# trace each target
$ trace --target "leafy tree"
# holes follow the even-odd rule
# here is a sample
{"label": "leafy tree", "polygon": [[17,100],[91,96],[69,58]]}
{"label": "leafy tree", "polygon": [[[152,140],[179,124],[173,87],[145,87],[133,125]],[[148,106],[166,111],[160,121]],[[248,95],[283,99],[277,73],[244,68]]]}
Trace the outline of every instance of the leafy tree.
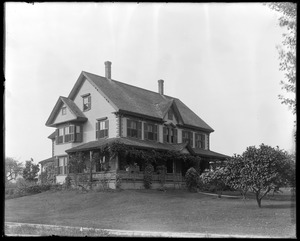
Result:
{"label": "leafy tree", "polygon": [[[296,35],[297,27],[296,14],[297,12],[296,7],[296,3],[290,2],[272,2],[267,4],[270,8],[281,13],[283,15],[279,19],[279,25],[282,27],[286,27],[288,33],[284,33],[283,36],[282,46],[277,46],[279,54],[280,64],[280,70],[285,73],[285,77],[287,81],[281,81],[282,89],[284,89],[289,93],[295,94],[296,86]],[[282,103],[288,105],[292,109],[294,115],[296,112],[296,98],[286,97],[279,95],[279,99],[282,100]]]}
{"label": "leafy tree", "polygon": [[23,171],[23,163],[19,162],[13,158],[11,157],[6,157],[5,160],[5,178],[7,182],[14,180],[20,175],[22,175]]}
{"label": "leafy tree", "polygon": [[[225,167],[226,178],[227,184],[239,189],[248,190],[254,193],[259,207],[261,207],[261,200],[272,190],[276,190],[282,187],[289,185],[293,179],[294,175],[295,175],[292,163],[289,155],[285,151],[262,144],[258,148],[251,146],[246,149],[242,156],[233,156],[230,161],[228,161]],[[237,165],[233,165],[235,161]],[[239,175],[238,169],[241,171]]]}
{"label": "leafy tree", "polygon": [[225,171],[223,167],[219,167],[215,169],[215,170],[204,173],[200,176],[201,182],[205,185],[210,185],[214,187],[216,192],[217,192],[219,197],[221,197],[222,193],[226,186],[225,180],[226,174],[225,176]]}
{"label": "leafy tree", "polygon": [[24,170],[23,171],[23,178],[27,181],[31,181],[36,182],[38,179],[38,173],[40,169],[38,164],[34,164],[33,161],[32,157],[31,160],[26,161]]}

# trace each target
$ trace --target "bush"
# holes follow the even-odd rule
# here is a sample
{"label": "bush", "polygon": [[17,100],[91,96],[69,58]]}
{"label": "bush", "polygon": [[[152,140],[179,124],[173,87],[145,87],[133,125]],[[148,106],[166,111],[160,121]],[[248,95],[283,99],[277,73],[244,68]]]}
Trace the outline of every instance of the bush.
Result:
{"label": "bush", "polygon": [[198,191],[197,190],[198,182],[199,178],[199,174],[198,173],[195,169],[195,168],[192,167],[188,169],[185,175],[185,179],[186,185],[189,191],[194,192]]}
{"label": "bush", "polygon": [[152,176],[154,169],[154,167],[150,164],[148,164],[145,168],[144,177],[143,182],[144,180],[144,185],[145,189],[150,189],[152,184]]}

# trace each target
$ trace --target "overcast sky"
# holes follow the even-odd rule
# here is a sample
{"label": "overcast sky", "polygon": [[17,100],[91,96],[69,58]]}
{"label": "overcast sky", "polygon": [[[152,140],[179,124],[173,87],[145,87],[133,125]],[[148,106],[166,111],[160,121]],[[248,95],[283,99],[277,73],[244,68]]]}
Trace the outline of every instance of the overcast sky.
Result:
{"label": "overcast sky", "polygon": [[215,130],[211,135],[210,150],[232,156],[234,153],[241,154],[248,146],[264,144],[280,147],[290,152],[294,149],[293,133],[295,117],[286,105],[281,104],[278,95],[284,93],[279,83],[283,78],[283,73],[279,71],[279,63],[276,45],[281,44],[283,29],[278,26],[278,13],[259,3],[108,3],[5,3],[5,155],[24,161],[33,158],[36,163],[51,156],[51,141],[47,138],[55,129],[44,126],[59,96],[68,96],[82,70],[104,76],[104,62],[108,60],[112,62],[112,79],[147,89],[157,91],[157,80],[163,78],[165,86],[164,91],[166,95],[177,97],[182,101]]}

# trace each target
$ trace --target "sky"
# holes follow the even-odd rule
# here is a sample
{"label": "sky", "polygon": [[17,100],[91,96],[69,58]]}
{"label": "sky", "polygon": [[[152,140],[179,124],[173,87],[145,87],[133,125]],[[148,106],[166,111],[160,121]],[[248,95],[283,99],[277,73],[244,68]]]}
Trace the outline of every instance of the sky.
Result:
{"label": "sky", "polygon": [[295,147],[293,135],[295,117],[286,105],[282,105],[277,95],[286,93],[281,88],[280,81],[284,79],[284,75],[279,69],[278,53],[276,46],[281,44],[284,29],[279,26],[278,21],[280,14],[259,3],[63,3],[26,3],[10,2],[5,4],[5,114],[5,155],[24,162],[32,157],[35,163],[52,156],[51,141],[47,137],[55,130],[45,124],[59,96],[68,96],[81,72],[85,71],[105,77],[105,61],[112,61],[112,79],[153,91],[158,91],[158,79],[164,79],[164,94],[178,98],[215,130],[210,136],[210,150],[227,155],[242,154],[248,146],[258,146],[262,143],[292,152]]}

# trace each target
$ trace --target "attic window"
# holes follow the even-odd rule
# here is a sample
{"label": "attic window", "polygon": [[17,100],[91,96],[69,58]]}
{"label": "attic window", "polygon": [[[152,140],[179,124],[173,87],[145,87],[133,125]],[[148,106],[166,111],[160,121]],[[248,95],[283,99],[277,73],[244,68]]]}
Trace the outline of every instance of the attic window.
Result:
{"label": "attic window", "polygon": [[63,111],[61,113],[63,114],[61,115],[66,115],[66,107],[62,107],[61,111]]}
{"label": "attic window", "polygon": [[170,109],[168,112],[168,120],[173,120],[173,111]]}
{"label": "attic window", "polygon": [[83,100],[83,111],[87,111],[91,109],[91,95],[89,94],[84,95],[82,96]]}

